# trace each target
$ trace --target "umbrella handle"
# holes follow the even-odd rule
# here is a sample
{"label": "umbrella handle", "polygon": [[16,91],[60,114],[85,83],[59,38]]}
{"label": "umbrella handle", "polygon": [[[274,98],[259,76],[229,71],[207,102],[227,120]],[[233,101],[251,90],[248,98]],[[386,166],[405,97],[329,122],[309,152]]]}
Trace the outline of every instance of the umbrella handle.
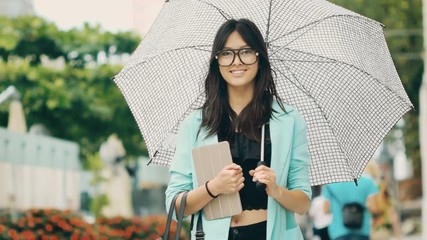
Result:
{"label": "umbrella handle", "polygon": [[[265,124],[262,125],[261,140],[261,148],[260,157],[260,161],[258,161],[257,166],[257,167],[262,165],[266,165],[264,159],[264,148],[265,130]],[[256,183],[256,188],[259,190],[265,190],[266,186],[265,184],[258,181]]]}
{"label": "umbrella handle", "polygon": [[[265,190],[266,186],[266,184],[262,183],[258,181],[257,180],[256,185],[257,190]],[[258,161],[257,166],[257,167],[262,165],[266,165],[264,161]]]}

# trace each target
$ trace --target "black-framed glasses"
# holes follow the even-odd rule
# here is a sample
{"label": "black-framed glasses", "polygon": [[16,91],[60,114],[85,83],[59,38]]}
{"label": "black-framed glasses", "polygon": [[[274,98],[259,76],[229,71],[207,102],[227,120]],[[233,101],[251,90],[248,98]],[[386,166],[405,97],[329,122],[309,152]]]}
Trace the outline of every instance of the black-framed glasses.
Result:
{"label": "black-framed glasses", "polygon": [[224,66],[224,67],[232,65],[235,59],[236,55],[237,54],[241,62],[246,65],[251,65],[256,63],[258,59],[258,52],[251,48],[242,48],[240,49],[226,49],[218,51],[215,57],[218,61],[219,66]]}

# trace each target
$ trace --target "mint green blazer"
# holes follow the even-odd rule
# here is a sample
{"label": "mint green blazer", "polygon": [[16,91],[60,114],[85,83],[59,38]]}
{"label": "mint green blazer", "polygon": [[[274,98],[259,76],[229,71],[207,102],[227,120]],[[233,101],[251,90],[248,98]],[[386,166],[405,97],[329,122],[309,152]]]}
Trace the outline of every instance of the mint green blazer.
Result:
{"label": "mint green blazer", "polygon": [[[271,166],[276,173],[277,183],[282,186],[290,190],[297,189],[303,191],[311,200],[311,191],[309,173],[310,156],[308,150],[305,121],[295,108],[285,105],[286,113],[280,108],[277,102],[273,102],[273,109],[277,111],[274,116],[270,121],[270,136],[272,145]],[[195,147],[217,143],[219,138],[215,135],[206,138],[207,134],[202,128],[198,138],[196,137],[201,121],[201,111],[197,110],[192,113],[182,122],[178,136],[176,140],[176,150],[169,171],[171,176],[166,192],[166,209],[169,209],[173,196],[182,191],[189,191],[198,187],[197,181],[195,177],[191,151]],[[267,211],[267,239],[289,239],[296,240],[303,239],[301,231],[294,218],[294,213],[289,211],[283,207],[271,197],[269,197]],[[227,239],[231,221],[231,217],[212,220],[207,220],[203,217],[203,224],[206,240],[220,240]],[[194,232],[191,232],[192,239],[194,239]]]}

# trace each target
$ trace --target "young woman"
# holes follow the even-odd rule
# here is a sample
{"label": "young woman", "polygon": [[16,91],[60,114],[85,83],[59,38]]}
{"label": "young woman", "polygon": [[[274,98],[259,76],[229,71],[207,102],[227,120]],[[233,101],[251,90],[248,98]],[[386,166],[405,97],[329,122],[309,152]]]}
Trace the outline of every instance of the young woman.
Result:
{"label": "young woman", "polygon": [[[304,214],[309,209],[311,194],[309,174],[309,156],[307,142],[305,121],[295,108],[283,104],[276,92],[266,48],[262,35],[254,23],[246,19],[232,20],[225,21],[218,31],[214,40],[209,70],[205,83],[206,101],[201,109],[195,111],[182,122],[177,142],[176,150],[170,169],[171,178],[166,191],[166,203],[168,207],[176,193],[189,190],[187,201],[185,215],[196,213],[218,195],[239,192],[243,210],[241,214],[235,216],[212,220],[202,219],[206,240],[231,239],[293,239],[304,239],[292,213]],[[193,173],[191,149],[220,141],[229,141],[233,159],[233,163],[225,167],[211,180],[202,186],[198,185]],[[261,139],[261,128],[265,125],[265,165],[256,167],[260,159]],[[255,180],[265,184],[265,190],[256,190]],[[180,197],[175,206],[179,207]]]}

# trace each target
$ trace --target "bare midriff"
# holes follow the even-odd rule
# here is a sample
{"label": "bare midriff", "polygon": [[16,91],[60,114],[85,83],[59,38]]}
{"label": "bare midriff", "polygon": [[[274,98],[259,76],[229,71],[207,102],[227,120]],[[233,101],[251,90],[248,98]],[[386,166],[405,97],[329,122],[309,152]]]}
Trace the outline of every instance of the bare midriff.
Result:
{"label": "bare midriff", "polygon": [[231,227],[244,226],[257,223],[262,222],[267,220],[267,210],[263,209],[259,209],[261,210],[243,210],[241,214],[233,216],[231,222]]}

